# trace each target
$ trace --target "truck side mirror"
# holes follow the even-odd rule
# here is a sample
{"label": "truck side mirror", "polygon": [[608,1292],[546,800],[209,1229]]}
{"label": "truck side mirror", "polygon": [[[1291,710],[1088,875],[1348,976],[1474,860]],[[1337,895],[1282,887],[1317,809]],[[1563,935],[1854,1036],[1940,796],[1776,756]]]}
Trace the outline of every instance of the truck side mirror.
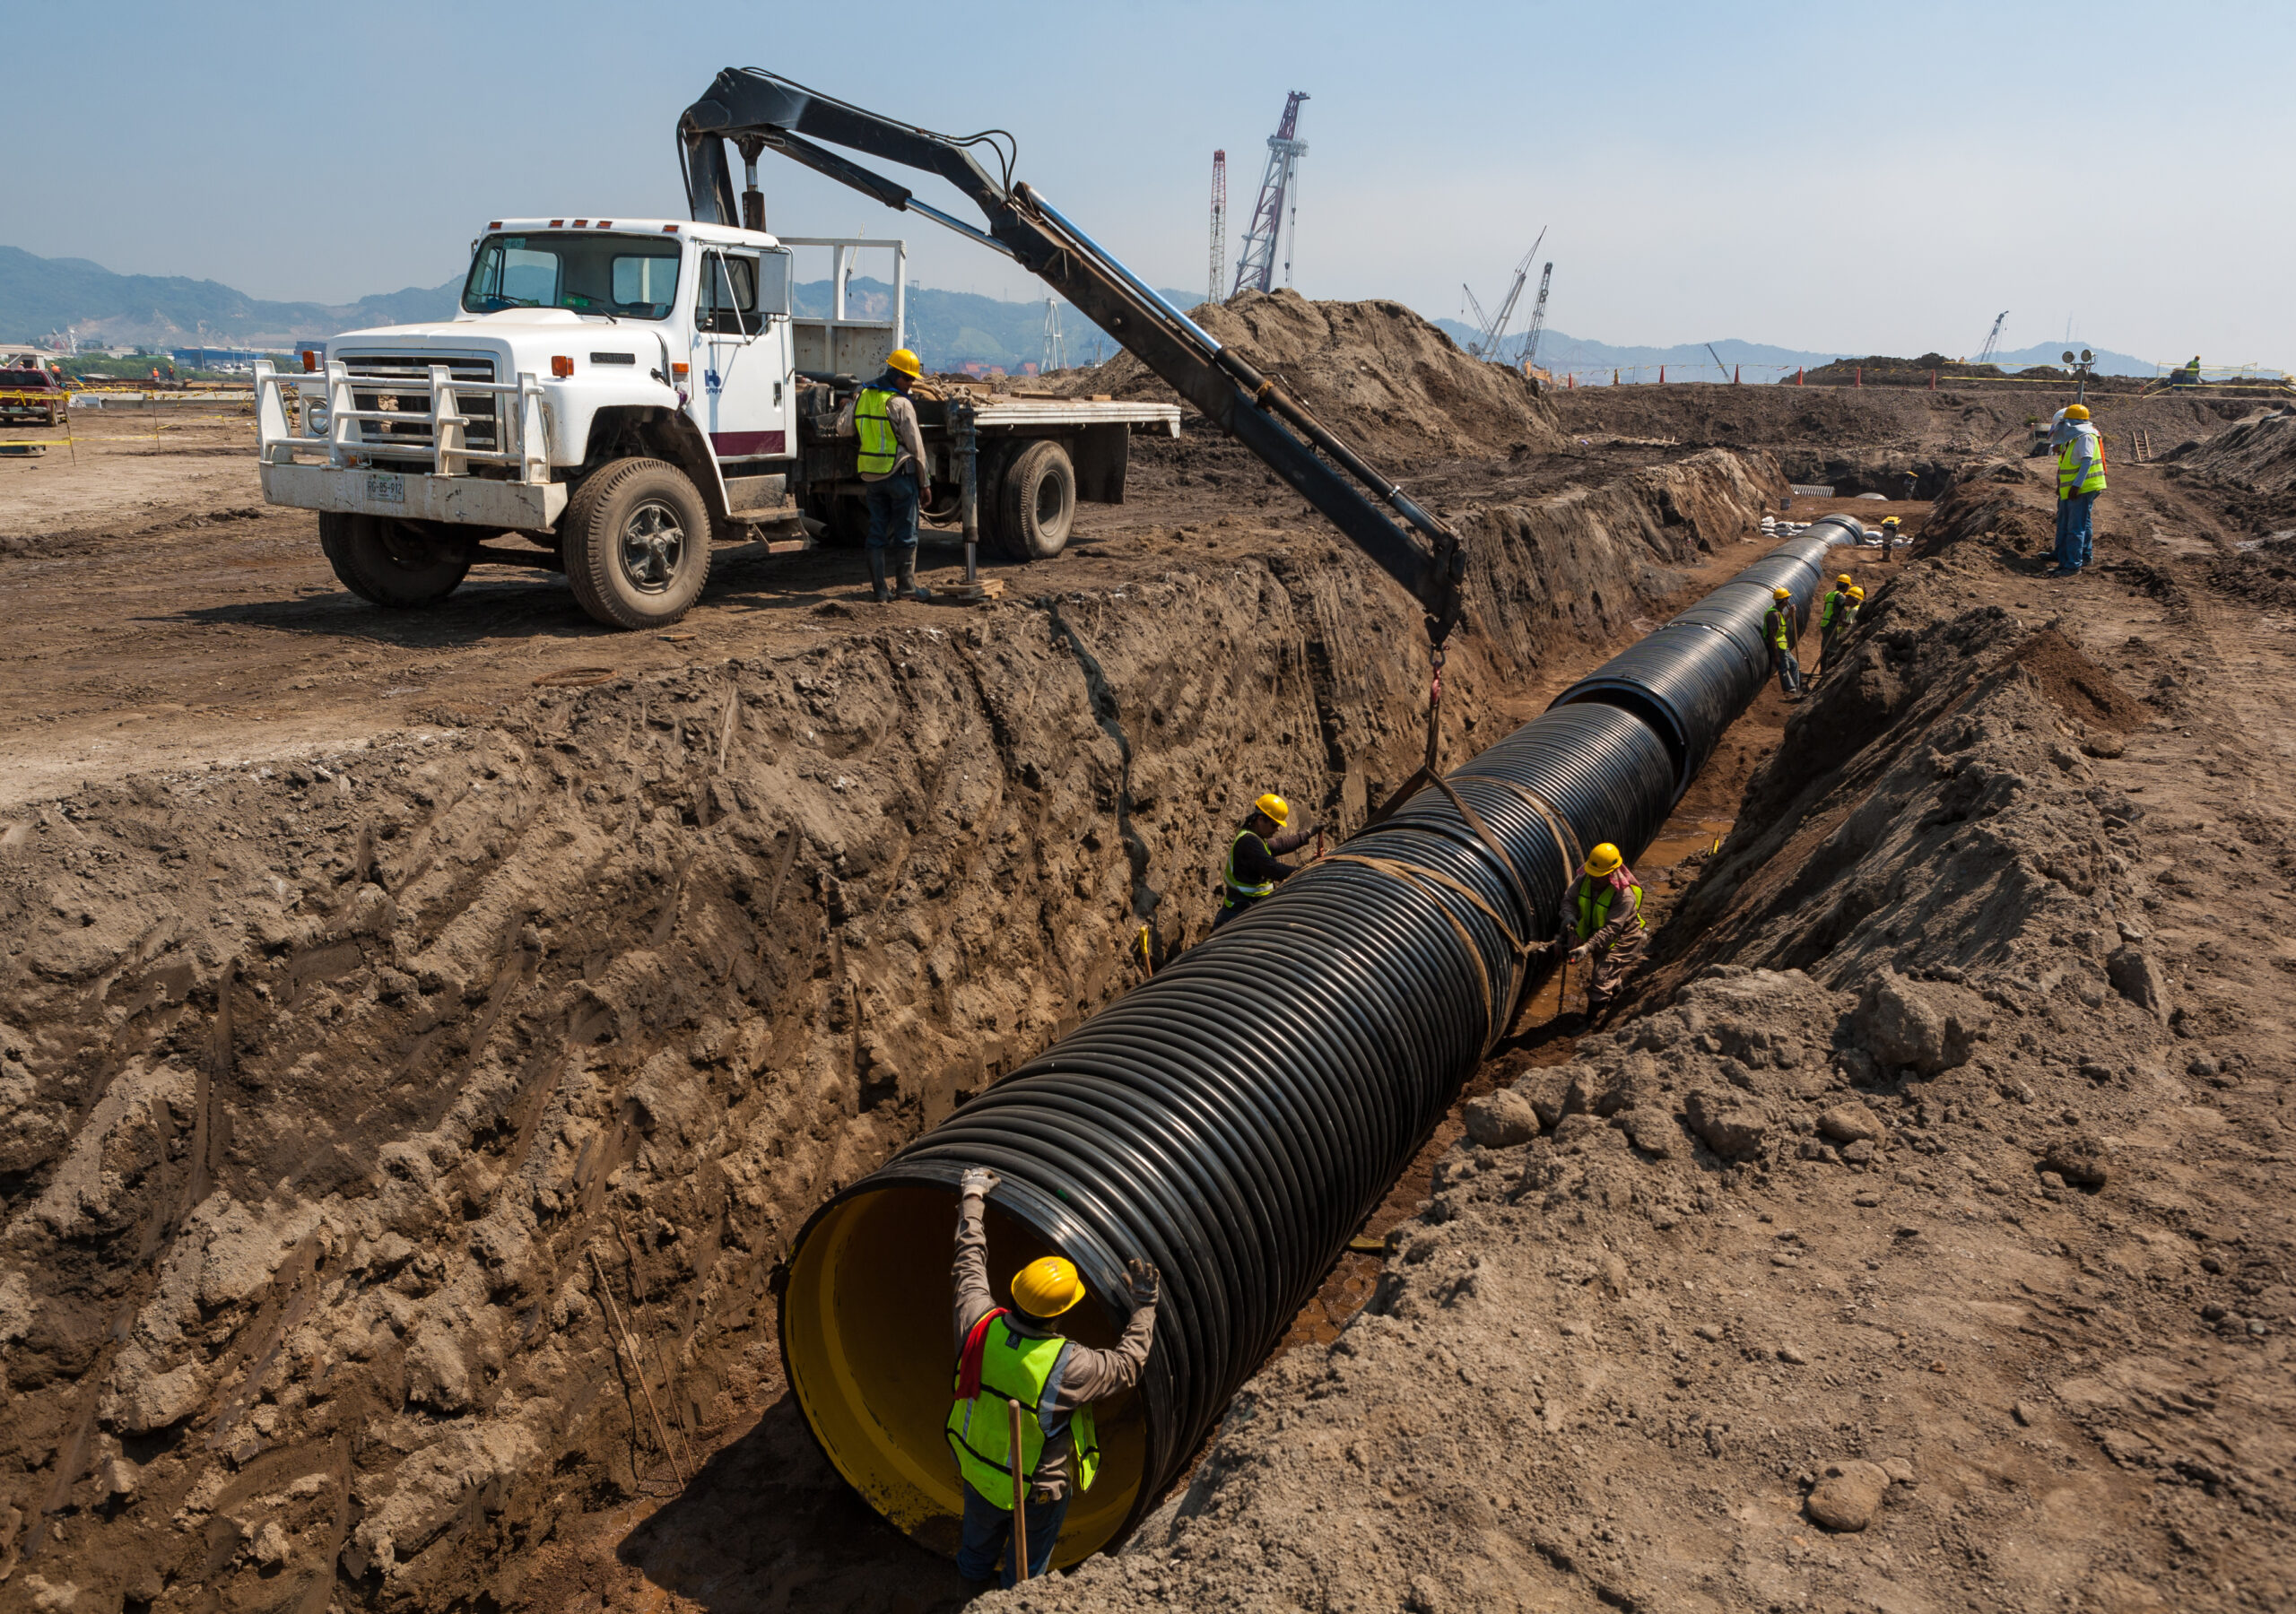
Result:
{"label": "truck side mirror", "polygon": [[792,313],[792,255],[785,249],[761,253],[758,261],[757,312],[770,317],[788,317]]}

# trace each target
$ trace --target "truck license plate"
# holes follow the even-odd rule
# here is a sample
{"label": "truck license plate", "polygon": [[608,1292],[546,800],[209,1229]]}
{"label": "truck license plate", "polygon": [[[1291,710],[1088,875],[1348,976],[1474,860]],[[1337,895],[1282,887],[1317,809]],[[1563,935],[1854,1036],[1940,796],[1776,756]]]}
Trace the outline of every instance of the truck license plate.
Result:
{"label": "truck license plate", "polygon": [[370,502],[382,502],[404,505],[405,501],[404,479],[402,473],[370,473],[366,478],[366,499]]}

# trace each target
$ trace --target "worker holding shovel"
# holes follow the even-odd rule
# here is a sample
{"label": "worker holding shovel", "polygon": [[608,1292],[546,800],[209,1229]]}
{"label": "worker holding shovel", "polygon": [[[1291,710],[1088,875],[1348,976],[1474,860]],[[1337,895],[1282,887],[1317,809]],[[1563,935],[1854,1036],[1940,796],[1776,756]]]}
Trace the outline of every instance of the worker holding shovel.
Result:
{"label": "worker holding shovel", "polygon": [[1151,1349],[1160,1285],[1155,1267],[1137,1259],[1126,1264],[1131,1315],[1115,1349],[1099,1349],[1065,1339],[1054,1323],[1087,1293],[1074,1264],[1050,1254],[1026,1264],[1011,1280],[1012,1309],[996,1306],[987,1273],[985,1203],[1002,1179],[992,1170],[974,1167],[962,1175],[954,1263],[957,1385],[945,1431],[963,1478],[964,1499],[959,1572],[983,1589],[992,1578],[1004,1587],[1047,1573],[1074,1489],[1090,1489],[1100,1461],[1091,1403],[1136,1384]]}

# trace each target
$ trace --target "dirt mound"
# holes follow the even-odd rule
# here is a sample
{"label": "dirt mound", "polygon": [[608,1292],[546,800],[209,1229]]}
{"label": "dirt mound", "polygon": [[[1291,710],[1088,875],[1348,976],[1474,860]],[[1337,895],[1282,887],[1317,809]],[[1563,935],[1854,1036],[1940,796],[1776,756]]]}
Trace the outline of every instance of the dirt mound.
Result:
{"label": "dirt mound", "polygon": [[2069,717],[2092,726],[2124,734],[2143,727],[2152,716],[2109,674],[2051,626],[2028,637],[2011,655],[2010,662],[2034,675],[2044,693]]}
{"label": "dirt mound", "polygon": [[[2184,443],[2162,456],[2185,474],[2210,478],[2244,492],[2284,496],[2296,490],[2296,410],[2276,409],[2249,417],[2204,439]],[[2280,512],[2296,522],[2296,516],[2283,502]]]}
{"label": "dirt mound", "polygon": [[[2058,400],[1999,390],[1726,385],[1689,384],[1580,387],[1552,395],[1559,421],[1574,438],[1644,442],[1683,449],[1723,445],[1772,453],[1795,482],[1831,484],[1846,496],[1872,490],[1901,498],[1906,473],[1915,475],[1918,498],[1935,499],[1973,456],[2022,453],[2035,423],[2045,421]],[[2096,417],[2116,458],[2128,455],[2131,432],[2142,431],[2161,446],[2215,431],[2252,407],[2245,403],[2158,397],[2097,400]]]}
{"label": "dirt mound", "polygon": [[[1403,476],[1415,461],[1558,449],[1563,445],[1551,410],[1518,371],[1468,358],[1446,334],[1404,306],[1391,301],[1311,301],[1287,289],[1273,293],[1247,292],[1224,304],[1201,306],[1191,315],[1208,333],[1287,385],[1332,429],[1391,474]],[[1074,391],[1170,401],[1176,395],[1128,353],[1065,383]]]}

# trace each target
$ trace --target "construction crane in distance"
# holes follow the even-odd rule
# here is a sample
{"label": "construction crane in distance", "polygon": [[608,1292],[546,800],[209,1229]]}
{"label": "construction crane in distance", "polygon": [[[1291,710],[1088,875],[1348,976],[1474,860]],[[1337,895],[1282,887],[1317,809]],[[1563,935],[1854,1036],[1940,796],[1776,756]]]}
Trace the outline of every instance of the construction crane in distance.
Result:
{"label": "construction crane in distance", "polygon": [[1975,363],[1981,365],[1992,362],[1997,350],[2008,311],[2005,309],[1997,315]]}
{"label": "construction crane in distance", "polygon": [[1495,317],[1487,317],[1469,287],[1463,282],[1462,289],[1479,331],[1478,338],[1468,349],[1471,356],[1496,360],[1500,343],[1527,279],[1527,274],[1546,231],[1544,226],[1532,247],[1516,267],[1509,289]]}
{"label": "construction crane in distance", "polygon": [[1224,276],[1224,246],[1226,224],[1226,170],[1224,149],[1218,149],[1213,157],[1210,221],[1210,268],[1207,300],[1213,303],[1222,302],[1223,294],[1221,290]]}
{"label": "construction crane in distance", "polygon": [[1550,260],[1544,267],[1540,286],[1535,297],[1520,358],[1521,367],[1526,373],[1535,368],[1537,350],[1544,328],[1551,286],[1552,264]]}
{"label": "construction crane in distance", "polygon": [[1047,296],[1040,373],[1047,374],[1067,368],[1066,348],[1059,314],[1059,304],[1054,297]]}
{"label": "construction crane in distance", "polygon": [[[1300,106],[1309,95],[1297,91],[1290,92],[1276,133],[1268,139],[1268,163],[1238,265],[1231,296],[1249,287],[1265,292],[1273,290],[1278,243],[1285,221],[1287,200],[1296,189],[1298,161],[1308,150],[1307,143],[1296,137]],[[1296,239],[1296,201],[1290,210],[1292,232]],[[1290,284],[1290,258],[1284,260],[1285,283]]]}

